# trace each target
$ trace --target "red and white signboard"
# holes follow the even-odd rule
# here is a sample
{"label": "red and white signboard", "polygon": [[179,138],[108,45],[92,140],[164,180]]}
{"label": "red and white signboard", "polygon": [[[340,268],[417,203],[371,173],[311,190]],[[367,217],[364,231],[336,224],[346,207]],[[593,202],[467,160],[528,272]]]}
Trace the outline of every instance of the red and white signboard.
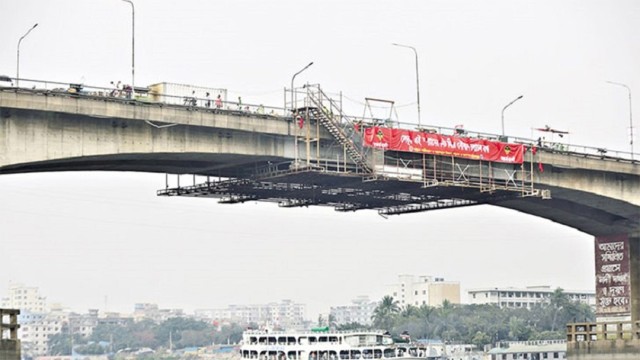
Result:
{"label": "red and white signboard", "polygon": [[451,156],[477,160],[507,163],[522,164],[524,160],[525,146],[521,144],[513,144],[496,141],[455,136],[442,135],[408,130],[379,127],[367,127],[364,132],[364,146],[387,150],[422,153],[445,156]]}

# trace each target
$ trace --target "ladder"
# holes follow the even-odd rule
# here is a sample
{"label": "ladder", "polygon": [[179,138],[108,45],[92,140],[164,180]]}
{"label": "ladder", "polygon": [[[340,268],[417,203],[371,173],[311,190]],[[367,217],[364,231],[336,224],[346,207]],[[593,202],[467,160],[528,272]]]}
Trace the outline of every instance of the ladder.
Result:
{"label": "ladder", "polygon": [[[329,97],[321,90],[319,86],[313,86],[307,85],[308,95],[311,105],[308,109],[310,113],[336,140],[344,149],[346,153],[361,171],[365,173],[372,173],[372,169],[367,162],[362,145],[362,137],[355,129],[356,124],[346,115],[342,111],[340,107],[336,105],[335,101]],[[338,120],[334,117],[334,113],[339,115]]]}

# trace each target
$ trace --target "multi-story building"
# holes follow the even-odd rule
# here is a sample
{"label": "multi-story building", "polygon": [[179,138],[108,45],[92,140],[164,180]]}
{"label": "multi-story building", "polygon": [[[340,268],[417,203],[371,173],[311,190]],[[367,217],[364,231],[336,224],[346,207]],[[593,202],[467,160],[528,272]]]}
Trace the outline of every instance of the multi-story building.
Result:
{"label": "multi-story building", "polygon": [[[468,290],[468,300],[469,304],[495,304],[502,308],[531,308],[533,305],[548,301],[555,289],[550,286],[531,286],[523,288],[507,287],[484,288]],[[595,295],[595,291],[585,291],[563,290],[570,300],[587,304],[594,307],[596,303]]]}
{"label": "multi-story building", "polygon": [[184,311],[181,309],[160,309],[157,304],[145,303],[136,303],[134,306],[134,312],[133,316],[135,321],[141,321],[139,320],[149,319],[157,323],[163,322],[171,318],[180,317],[184,317]]}
{"label": "multi-story building", "polygon": [[47,355],[49,350],[48,341],[50,337],[63,331],[69,321],[69,313],[60,311],[52,311],[48,313],[30,314],[24,314],[29,316],[30,322],[23,323],[19,332],[19,336],[22,342],[24,354],[31,357]]}
{"label": "multi-story building", "polygon": [[330,315],[333,319],[337,325],[352,323],[358,323],[362,325],[371,325],[373,313],[378,304],[378,302],[370,300],[368,296],[359,296],[358,298],[354,299],[350,305],[331,307],[330,311]]}
{"label": "multi-story building", "polygon": [[428,276],[398,275],[398,283],[394,284],[388,286],[387,295],[391,296],[403,307],[408,305],[419,306],[423,305],[436,306],[440,306],[446,300],[454,304],[460,304],[460,282],[446,281],[442,278]]}
{"label": "multi-story building", "polygon": [[566,359],[567,344],[565,340],[540,340],[536,341],[506,342],[501,342],[499,347],[494,348],[487,352],[487,356],[490,356],[490,360],[521,360],[525,359],[538,360],[543,360]]}
{"label": "multi-story building", "polygon": [[[46,297],[40,295],[38,287],[30,287],[17,283],[10,283],[8,290],[8,296],[2,298],[0,307],[7,308],[19,309],[23,311],[27,311],[33,313],[43,313],[47,311],[46,301]],[[18,320],[22,323],[22,318]]]}
{"label": "multi-story building", "polygon": [[267,325],[271,326],[287,328],[299,328],[303,326],[305,313],[305,305],[296,303],[290,300],[283,300],[279,303],[274,303],[255,305],[231,305],[225,309],[201,309],[195,311],[195,317],[202,319],[214,320],[218,322],[223,322],[227,321],[245,323],[245,324],[254,323],[261,326]]}
{"label": "multi-story building", "polygon": [[18,330],[20,326],[17,319],[20,312],[18,309],[4,309],[0,308],[0,359],[5,360],[20,360],[21,356],[21,344],[18,338]]}

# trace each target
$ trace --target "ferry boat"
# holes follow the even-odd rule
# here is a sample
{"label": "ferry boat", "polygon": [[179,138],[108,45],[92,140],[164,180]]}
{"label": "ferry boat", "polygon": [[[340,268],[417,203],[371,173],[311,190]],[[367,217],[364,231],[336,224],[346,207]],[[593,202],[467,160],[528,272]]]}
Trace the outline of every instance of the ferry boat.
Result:
{"label": "ferry boat", "polygon": [[370,359],[391,360],[429,360],[444,359],[441,348],[434,346],[410,342],[395,342],[388,333],[381,331],[329,331],[327,327],[306,332],[272,332],[264,330],[250,330],[244,332],[240,350],[241,359],[272,360],[366,360]]}

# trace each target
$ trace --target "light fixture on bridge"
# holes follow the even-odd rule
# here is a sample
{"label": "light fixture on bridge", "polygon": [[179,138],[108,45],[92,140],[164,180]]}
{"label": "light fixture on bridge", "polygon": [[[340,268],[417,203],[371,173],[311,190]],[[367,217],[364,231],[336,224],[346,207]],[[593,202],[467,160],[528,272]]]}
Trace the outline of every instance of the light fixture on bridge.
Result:
{"label": "light fixture on bridge", "polygon": [[422,127],[421,126],[421,118],[420,103],[419,82],[418,60],[418,55],[417,50],[413,47],[411,46],[394,43],[391,45],[412,49],[415,55],[416,78],[417,98],[418,123],[418,128]]}
{"label": "light fixture on bridge", "polygon": [[121,0],[128,3],[131,5],[132,13],[132,65],[131,69],[132,75],[131,92],[132,96],[135,96],[135,10],[134,3],[130,0]]}
{"label": "light fixture on bridge", "polygon": [[[311,62],[303,68],[292,76],[291,83],[291,104],[292,118],[295,114],[294,115],[295,106],[295,102],[296,100],[294,96],[295,95],[294,84],[295,77],[304,71],[308,68],[313,65],[313,62]],[[294,139],[294,163],[297,168],[298,165],[298,137],[296,132]]]}
{"label": "light fixture on bridge", "polygon": [[519,96],[510,102],[506,105],[504,107],[502,110],[501,121],[501,127],[502,131],[501,133],[503,137],[505,136],[504,123],[504,113],[507,108],[517,101],[523,98],[523,95],[521,95]]}
{"label": "light fixture on bridge", "polygon": [[632,161],[634,159],[633,140],[634,135],[633,131],[632,112],[632,105],[631,90],[629,86],[625,84],[611,81],[607,81],[607,84],[608,83],[626,88],[628,92],[629,104],[629,116],[630,128],[629,126],[630,132],[630,140],[629,144],[630,144],[631,157]]}
{"label": "light fixture on bridge", "polygon": [[23,39],[34,29],[38,26],[38,23],[36,23],[19,39],[17,47],[17,62],[16,83],[16,87],[19,87],[19,81],[20,73],[19,75],[20,61],[20,46]]}

